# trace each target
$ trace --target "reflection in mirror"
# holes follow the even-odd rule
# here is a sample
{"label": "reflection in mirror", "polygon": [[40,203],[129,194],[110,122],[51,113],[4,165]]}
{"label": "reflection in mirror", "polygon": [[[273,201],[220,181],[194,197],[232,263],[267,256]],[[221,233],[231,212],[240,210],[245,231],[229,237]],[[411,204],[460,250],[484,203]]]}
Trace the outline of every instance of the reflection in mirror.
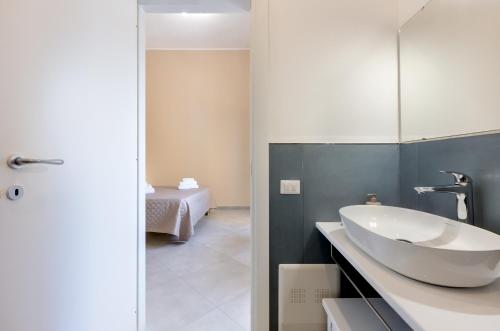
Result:
{"label": "reflection in mirror", "polygon": [[401,95],[401,140],[405,142],[419,140],[500,130],[500,0],[432,0],[425,8],[411,19],[400,31],[400,73]]}

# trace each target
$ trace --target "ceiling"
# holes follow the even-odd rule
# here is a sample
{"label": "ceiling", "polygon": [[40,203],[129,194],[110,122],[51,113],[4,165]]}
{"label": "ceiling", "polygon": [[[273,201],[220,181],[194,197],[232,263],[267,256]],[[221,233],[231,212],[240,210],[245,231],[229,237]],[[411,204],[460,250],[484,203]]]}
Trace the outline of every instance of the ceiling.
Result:
{"label": "ceiling", "polygon": [[241,13],[206,14],[183,13],[185,14],[168,14],[150,13],[146,14],[146,48],[152,49],[248,49],[250,45],[250,13],[245,12]]}
{"label": "ceiling", "polygon": [[139,2],[143,7],[146,12],[153,13],[232,13],[236,13],[249,12],[251,7],[251,0],[139,0]]}

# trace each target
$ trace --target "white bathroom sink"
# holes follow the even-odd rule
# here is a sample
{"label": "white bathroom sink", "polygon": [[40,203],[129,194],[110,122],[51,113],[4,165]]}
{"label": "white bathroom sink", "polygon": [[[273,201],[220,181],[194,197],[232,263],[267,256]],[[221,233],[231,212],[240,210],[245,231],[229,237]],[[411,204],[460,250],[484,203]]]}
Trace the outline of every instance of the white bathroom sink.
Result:
{"label": "white bathroom sink", "polygon": [[410,278],[436,285],[455,287],[476,287],[486,285],[491,283],[500,277],[500,236],[480,228],[434,215],[413,210],[393,207],[360,205],[341,208],[339,212],[349,238],[366,253],[387,267]]}

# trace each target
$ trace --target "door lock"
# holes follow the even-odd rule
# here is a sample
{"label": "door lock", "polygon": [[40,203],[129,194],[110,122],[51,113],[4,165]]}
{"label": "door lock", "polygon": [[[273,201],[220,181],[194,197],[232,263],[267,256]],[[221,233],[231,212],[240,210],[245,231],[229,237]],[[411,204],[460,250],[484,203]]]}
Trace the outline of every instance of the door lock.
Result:
{"label": "door lock", "polygon": [[6,195],[9,200],[14,201],[18,200],[22,198],[24,194],[24,188],[21,186],[17,185],[13,185],[8,188],[6,192]]}

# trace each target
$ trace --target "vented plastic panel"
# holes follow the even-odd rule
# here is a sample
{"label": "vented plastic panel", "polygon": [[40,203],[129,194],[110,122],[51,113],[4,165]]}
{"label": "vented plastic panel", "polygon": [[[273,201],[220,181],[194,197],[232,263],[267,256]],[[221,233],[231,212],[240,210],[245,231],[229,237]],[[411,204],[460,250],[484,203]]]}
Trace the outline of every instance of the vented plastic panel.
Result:
{"label": "vented plastic panel", "polygon": [[326,315],[322,306],[322,298],[334,298],[338,297],[340,289],[340,273],[338,267],[334,264],[329,264],[295,265],[280,265],[279,272],[279,331],[325,331],[327,323]]}

